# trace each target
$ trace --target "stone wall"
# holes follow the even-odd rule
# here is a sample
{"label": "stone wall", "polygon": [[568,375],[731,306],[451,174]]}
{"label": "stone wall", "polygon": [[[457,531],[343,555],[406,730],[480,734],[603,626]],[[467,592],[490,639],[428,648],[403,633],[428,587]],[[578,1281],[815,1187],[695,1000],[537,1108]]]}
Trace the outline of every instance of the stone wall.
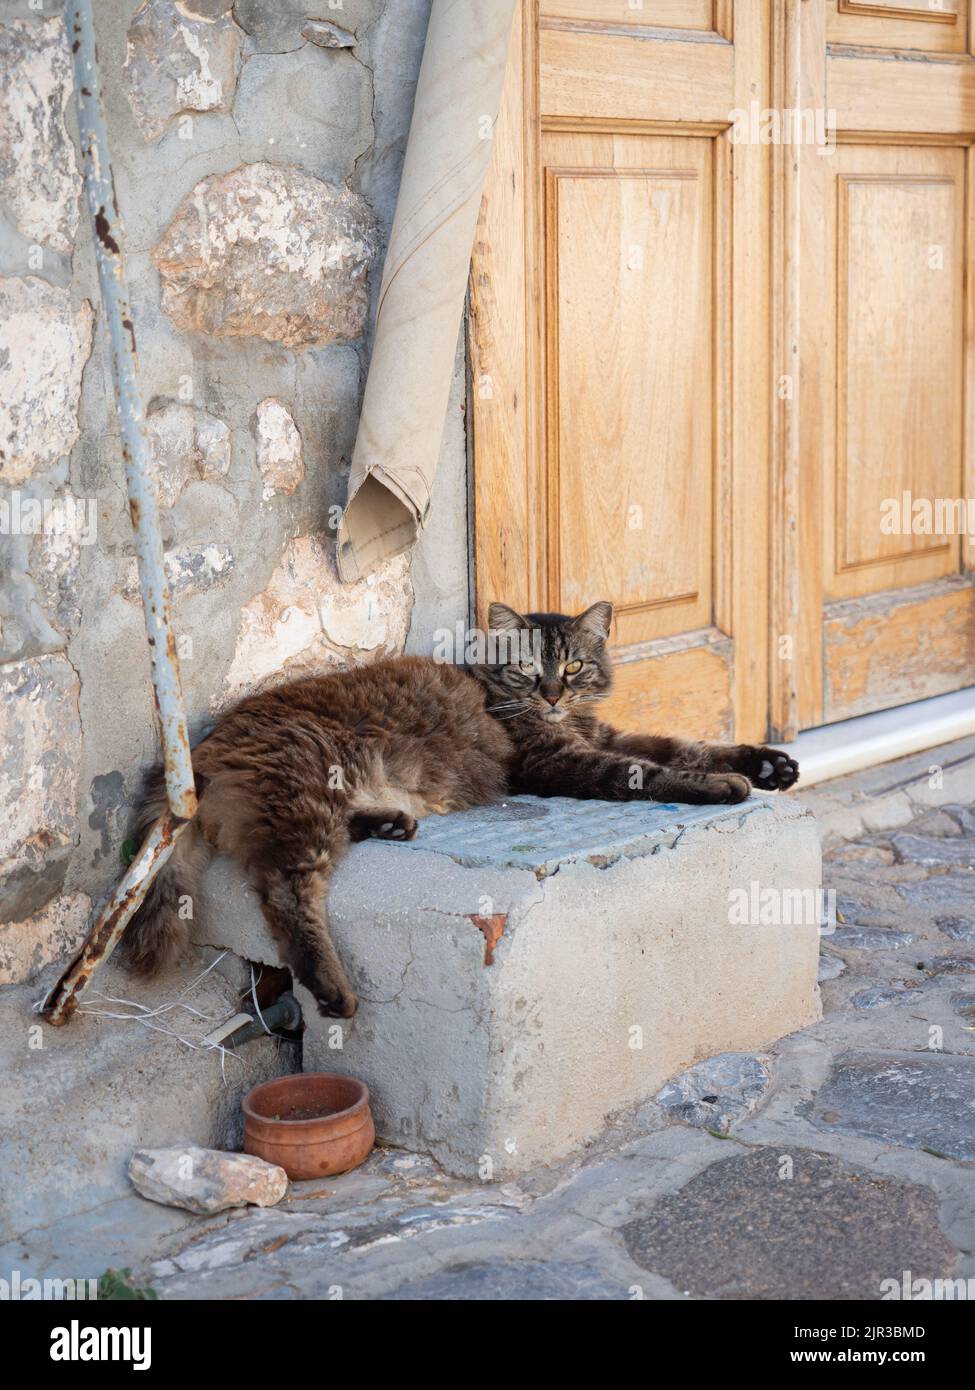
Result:
{"label": "stone wall", "polygon": [[[401,649],[427,644],[433,629],[468,613],[463,361],[460,352],[430,528],[411,560],[402,556],[356,587],[340,586],[332,557],[369,349],[369,324],[395,201],[430,0],[96,0],[99,60],[126,242],[128,276],[172,588],[185,696],[193,736],[238,696],[283,677]],[[147,653],[90,227],[82,202],[69,59],[56,0],[0,0],[0,678],[0,983],[24,979],[79,942],[92,904],[118,877],[130,806],[157,747]]]}

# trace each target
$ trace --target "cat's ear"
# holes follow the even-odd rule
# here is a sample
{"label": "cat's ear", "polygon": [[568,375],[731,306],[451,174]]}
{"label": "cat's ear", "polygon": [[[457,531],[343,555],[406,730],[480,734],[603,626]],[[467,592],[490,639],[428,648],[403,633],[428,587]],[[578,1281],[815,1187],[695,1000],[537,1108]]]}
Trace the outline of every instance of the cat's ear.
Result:
{"label": "cat's ear", "polygon": [[610,634],[613,615],[613,608],[611,603],[606,601],[598,601],[572,620],[571,627],[578,632],[584,632],[603,641],[607,641]]}
{"label": "cat's ear", "polygon": [[507,606],[499,602],[494,602],[489,605],[488,616],[489,629],[495,631],[503,631],[522,630],[529,626],[525,618]]}

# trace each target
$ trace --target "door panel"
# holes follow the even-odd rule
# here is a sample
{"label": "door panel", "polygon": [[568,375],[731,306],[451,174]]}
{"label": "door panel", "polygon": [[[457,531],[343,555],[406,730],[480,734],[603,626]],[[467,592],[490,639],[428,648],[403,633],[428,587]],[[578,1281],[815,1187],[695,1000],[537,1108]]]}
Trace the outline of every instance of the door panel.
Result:
{"label": "door panel", "polygon": [[937,584],[876,594],[860,599],[837,602],[826,606],[824,625],[826,722],[850,717],[944,693],[971,683],[975,672],[975,591],[963,577]]}
{"label": "door panel", "polygon": [[563,20],[604,25],[647,26],[705,31],[714,30],[716,0],[644,0],[639,4],[634,4],[629,0],[541,0],[540,13],[543,19],[549,21]]}
{"label": "door panel", "polygon": [[[971,432],[972,368],[971,145],[975,131],[975,67],[968,52],[970,5],[908,15],[909,6],[829,6],[824,23],[806,3],[797,8],[795,37],[804,54],[800,99],[805,106],[820,97],[835,114],[836,145],[830,153],[802,149],[793,175],[800,194],[801,293],[799,306],[798,497],[805,547],[794,568],[800,611],[782,629],[798,633],[791,718],[786,700],[773,701],[773,722],[784,734],[943,693],[975,682],[975,616],[968,547],[961,533],[914,522],[910,506],[973,496]],[[934,31],[954,36],[940,57]],[[918,62],[907,50],[927,47],[930,57]]]}
{"label": "door panel", "polygon": [[967,44],[968,18],[966,0],[939,0],[938,4],[928,4],[923,0],[828,0],[827,39],[830,44],[869,47],[900,48],[942,53],[965,53]]}
{"label": "door panel", "polygon": [[602,716],[622,729],[680,731],[692,735],[730,741],[734,734],[733,642],[715,629],[709,629],[702,642],[696,633],[687,645],[675,638],[671,652],[657,654],[652,663],[636,661],[619,664],[611,701],[600,707]]}
{"label": "door panel", "polygon": [[965,164],[961,149],[841,145],[829,163],[834,183],[826,262],[836,266],[836,292],[826,298],[835,315],[829,334],[835,345],[835,466],[828,487],[827,515],[833,518],[826,555],[826,599],[847,597],[910,585],[958,571],[960,539],[882,529],[883,504],[908,492],[919,498],[957,497],[962,487],[963,342],[962,333]]}
{"label": "door panel", "polygon": [[539,34],[541,99],[544,116],[552,120],[607,120],[618,126],[628,122],[716,123],[727,128],[734,102],[735,49],[715,36],[715,42],[654,39],[586,30],[541,29]]}
{"label": "door panel", "polygon": [[597,592],[616,596],[617,641],[626,645],[706,626],[711,618],[712,410],[706,396],[711,383],[712,221],[710,140],[556,133],[542,137],[547,209],[548,361],[551,593],[559,611],[580,612]]}
{"label": "door panel", "polygon": [[[684,0],[641,7],[551,0],[525,7],[515,39],[523,81],[507,86],[472,274],[475,536],[479,614],[494,597],[554,611],[578,611],[601,597],[614,601],[617,686],[605,714],[625,728],[670,728],[700,736],[760,735],[767,723],[768,271],[768,151],[729,139],[734,110],[766,92],[768,57],[766,6],[756,0],[729,38],[728,6]],[[521,297],[523,312],[511,353],[502,352],[502,312]],[[519,481],[518,439],[522,439],[524,483]]]}
{"label": "door panel", "polygon": [[970,61],[900,61],[876,57],[865,49],[861,58],[846,51],[827,55],[826,64],[829,109],[835,112],[836,126],[841,141],[859,135],[898,133],[923,135],[932,139],[953,139],[959,144],[969,144],[975,125],[975,85]]}

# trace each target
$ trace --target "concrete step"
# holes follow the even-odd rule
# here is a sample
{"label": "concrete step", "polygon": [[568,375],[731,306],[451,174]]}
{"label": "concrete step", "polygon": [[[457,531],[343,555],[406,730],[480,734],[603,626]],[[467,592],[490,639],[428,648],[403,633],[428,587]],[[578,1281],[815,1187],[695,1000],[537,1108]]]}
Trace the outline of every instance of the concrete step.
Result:
{"label": "concrete step", "polygon": [[71,1023],[52,1029],[31,1010],[59,973],[54,967],[32,983],[0,989],[0,1068],[6,1080],[0,1091],[0,1143],[4,1173],[0,1244],[131,1194],[126,1164],[134,1147],[187,1143],[239,1148],[241,1095],[266,1077],[297,1069],[296,1045],[258,1039],[224,1060],[213,1050],[191,1047],[165,1032],[113,1014],[137,1014],[139,1004],[152,1011],[178,1000],[178,1007],[157,1015],[152,1021],[194,1042],[237,1009],[238,991],[216,968],[199,979],[213,953],[207,955],[158,981],[136,981],[109,961],[96,975]]}
{"label": "concrete step", "polygon": [[[299,987],[305,1013],[304,1068],[350,1072],[368,1082],[379,1136],[432,1154],[453,1173],[498,1179],[564,1157],[596,1136],[610,1115],[652,1097],[667,1078],[709,1055],[758,1049],[818,1018],[820,848],[815,822],[794,798],[767,796],[731,808],[513,798],[502,805],[425,821],[411,844],[372,842],[354,847],[336,875],[331,894],[332,932],[360,998],[360,1011],[352,1023],[324,1019]],[[229,947],[244,958],[278,962],[254,895],[233,862],[218,860],[209,871],[195,927],[198,941]]]}

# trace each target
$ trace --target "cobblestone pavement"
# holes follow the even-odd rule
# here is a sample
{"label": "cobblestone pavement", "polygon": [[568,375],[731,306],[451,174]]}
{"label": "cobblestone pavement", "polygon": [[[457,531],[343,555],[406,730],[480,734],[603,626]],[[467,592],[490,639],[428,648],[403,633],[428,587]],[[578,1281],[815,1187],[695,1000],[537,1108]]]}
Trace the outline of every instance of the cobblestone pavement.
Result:
{"label": "cobblestone pavement", "polygon": [[107,1230],[128,1232],[119,1258],[164,1298],[529,1299],[821,1298],[873,1299],[918,1280],[967,1278],[975,1290],[975,807],[923,809],[910,825],[837,846],[825,858],[825,883],[836,892],[837,927],[822,940],[823,1020],[755,1056],[728,1055],[701,1064],[666,1086],[654,1102],[623,1118],[574,1162],[502,1186],[450,1179],[428,1158],[392,1149],[377,1150],[362,1169],[337,1179],[295,1185],[280,1206],[202,1219],[180,1217],[176,1231],[136,1197],[113,1203],[100,1219]]}

